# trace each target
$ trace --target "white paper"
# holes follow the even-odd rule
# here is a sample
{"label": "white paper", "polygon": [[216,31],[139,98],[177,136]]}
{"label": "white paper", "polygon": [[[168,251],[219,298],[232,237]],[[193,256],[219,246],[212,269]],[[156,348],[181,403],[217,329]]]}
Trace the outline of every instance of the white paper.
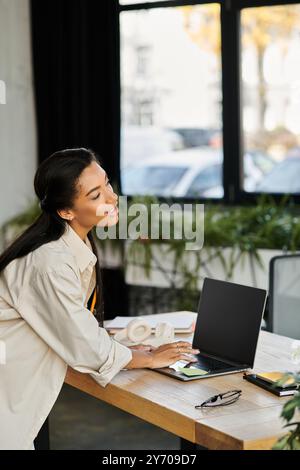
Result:
{"label": "white paper", "polygon": [[183,314],[185,315],[173,314],[173,315],[169,313],[165,314],[148,315],[135,317],[129,317],[117,316],[114,320],[108,321],[105,327],[108,329],[113,329],[126,328],[128,323],[135,318],[144,319],[149,323],[152,329],[155,329],[157,323],[164,321],[167,321],[173,325],[175,329],[190,329],[195,318],[195,314]]}

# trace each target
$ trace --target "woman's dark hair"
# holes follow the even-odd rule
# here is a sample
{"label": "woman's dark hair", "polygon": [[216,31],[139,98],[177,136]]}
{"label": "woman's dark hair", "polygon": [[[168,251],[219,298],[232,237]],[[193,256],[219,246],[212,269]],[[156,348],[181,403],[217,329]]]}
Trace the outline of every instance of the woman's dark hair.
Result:
{"label": "woman's dark hair", "polygon": [[[0,256],[0,273],[12,260],[22,257],[35,250],[46,243],[57,240],[63,235],[66,227],[67,221],[60,217],[56,211],[73,207],[73,202],[77,192],[77,182],[83,170],[93,162],[99,163],[99,159],[95,152],[89,149],[81,148],[75,148],[55,152],[49,157],[41,163],[36,172],[34,179],[34,186],[35,192],[39,200],[42,212],[39,216]],[[88,237],[94,253],[97,257],[97,261],[95,266],[96,274],[96,283],[97,295],[95,309],[96,311],[95,316],[101,326],[103,326],[104,314],[103,294],[100,264],[98,255],[92,232],[90,230]]]}

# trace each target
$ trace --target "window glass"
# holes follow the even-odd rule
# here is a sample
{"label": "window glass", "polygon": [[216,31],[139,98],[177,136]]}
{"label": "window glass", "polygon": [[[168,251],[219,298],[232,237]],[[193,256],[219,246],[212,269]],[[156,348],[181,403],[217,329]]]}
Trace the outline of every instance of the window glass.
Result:
{"label": "window glass", "polygon": [[242,54],[242,99],[243,121],[244,159],[244,171],[243,186],[246,191],[250,192],[261,191],[278,193],[283,192],[299,192],[298,185],[293,183],[295,176],[292,171],[298,171],[300,156],[300,121],[299,117],[300,101],[300,4],[294,4],[243,9],[241,14]]}
{"label": "window glass", "polygon": [[[166,187],[176,189],[176,182],[178,159],[184,163],[191,148],[201,149],[206,148],[218,149],[222,155],[222,131],[221,68],[220,7],[216,4],[171,7],[126,11],[120,12],[121,70],[121,180],[123,194],[139,194],[150,186],[139,183],[136,178],[146,174],[150,181],[154,179],[151,173],[158,170],[151,161],[159,159],[161,166],[165,162],[169,168],[169,178],[174,178],[173,185],[169,180]],[[129,167],[135,178],[124,171]],[[193,154],[195,158],[201,158],[201,152]],[[143,172],[140,167],[147,164],[147,169]],[[157,191],[161,190],[160,182],[157,182]],[[134,173],[134,167],[138,167],[138,171]],[[152,191],[156,190],[151,183]],[[189,162],[190,168],[194,162]],[[174,171],[170,170],[173,164]]]}

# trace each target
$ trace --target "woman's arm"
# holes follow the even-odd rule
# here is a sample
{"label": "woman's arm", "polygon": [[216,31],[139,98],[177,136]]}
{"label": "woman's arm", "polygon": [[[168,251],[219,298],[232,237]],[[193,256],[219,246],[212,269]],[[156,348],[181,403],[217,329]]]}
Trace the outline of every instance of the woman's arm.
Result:
{"label": "woman's arm", "polygon": [[83,373],[88,373],[102,386],[108,384],[117,373],[126,366],[132,358],[131,350],[109,337],[106,330],[98,326],[98,322],[88,309],[83,306],[82,288],[79,277],[71,265],[62,264],[51,269],[51,266],[45,265],[45,271],[33,269],[29,273],[23,285],[17,301],[16,309],[28,324],[46,344],[72,368]]}

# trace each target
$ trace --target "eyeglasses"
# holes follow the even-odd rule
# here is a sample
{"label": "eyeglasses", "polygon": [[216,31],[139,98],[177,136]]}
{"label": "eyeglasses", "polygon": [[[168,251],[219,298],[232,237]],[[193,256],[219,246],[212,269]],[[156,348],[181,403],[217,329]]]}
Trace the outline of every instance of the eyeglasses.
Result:
{"label": "eyeglasses", "polygon": [[201,404],[194,407],[197,409],[205,407],[224,406],[229,405],[234,403],[238,400],[242,393],[242,391],[240,390],[231,390],[211,397],[205,401]]}

